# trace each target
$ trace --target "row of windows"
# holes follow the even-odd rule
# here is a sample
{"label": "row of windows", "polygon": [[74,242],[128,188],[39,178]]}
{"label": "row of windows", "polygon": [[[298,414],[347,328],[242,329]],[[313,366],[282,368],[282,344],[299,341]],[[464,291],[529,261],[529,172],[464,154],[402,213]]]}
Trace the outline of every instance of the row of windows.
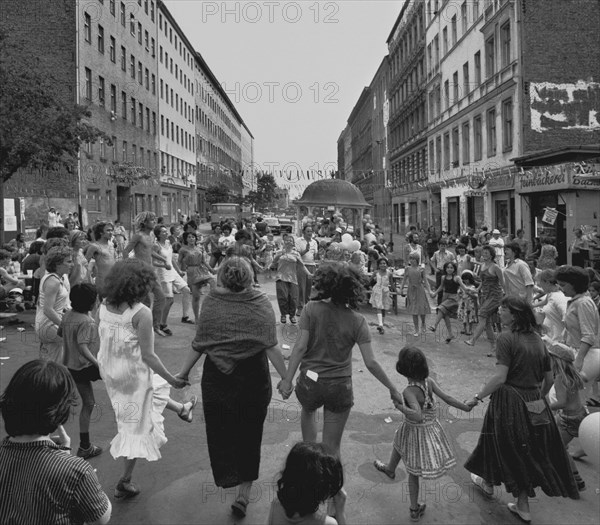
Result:
{"label": "row of windows", "polygon": [[178,66],[178,64],[173,62],[173,59],[165,50],[163,58],[163,48],[164,47],[160,46],[159,50],[159,54],[160,64],[164,63],[167,70],[172,74],[174,74],[175,78],[178,79],[182,86],[193,96],[193,84],[191,80],[183,71],[183,69]]}
{"label": "row of windows", "polygon": [[[155,20],[155,1],[144,0],[144,10],[146,15],[150,15],[151,21],[154,22]],[[120,15],[121,23],[125,28],[126,10],[126,6],[124,2],[120,2]],[[109,8],[110,14],[114,17],[116,17],[116,0],[109,0]],[[138,5],[142,7],[142,0],[138,0]],[[100,4],[104,4],[104,0],[99,0]]]}
{"label": "row of windows", "polygon": [[183,160],[161,151],[161,170],[163,175],[170,177],[176,177],[187,180],[192,179],[195,181],[195,166],[186,162]]}
{"label": "row of windows", "polygon": [[411,111],[406,113],[398,122],[390,131],[390,146],[392,150],[400,146],[416,135],[425,130],[426,130],[427,124],[425,116],[425,103],[423,102],[416,107]]}
{"label": "row of windows", "polygon": [[239,172],[241,168],[241,164],[228,154],[228,153],[218,146],[198,135],[197,134],[196,139],[198,152],[206,156],[207,158],[225,166],[235,173]]}
{"label": "row of windows", "polygon": [[226,112],[222,108],[217,99],[213,95],[213,90],[205,88],[203,84],[197,82],[196,91],[200,90],[200,94],[201,100],[207,104],[212,110],[230,130],[231,132],[235,134],[237,138],[241,140],[241,134],[238,129],[236,129]]}
{"label": "row of windows", "polygon": [[[483,158],[484,135],[484,127],[483,115],[479,114],[473,117],[472,121],[463,122],[460,126],[456,126],[450,131],[437,136],[429,141],[429,153],[431,162],[435,165],[435,170],[447,169],[461,165],[468,165],[471,161],[471,154],[473,161],[479,161]],[[512,97],[503,101],[501,105],[501,122],[502,126],[501,135],[503,152],[513,151],[513,106]],[[485,141],[487,158],[497,155],[497,111],[494,107],[488,109],[485,114]]]}
{"label": "row of windows", "polygon": [[425,35],[425,29],[423,23],[422,9],[419,6],[418,12],[408,24],[401,39],[392,54],[391,63],[391,74],[393,78],[400,72],[402,65],[408,62],[419,42]]}
{"label": "row of windows", "polygon": [[194,151],[194,142],[192,139],[192,135],[190,134],[182,128],[181,128],[168,118],[166,118],[161,114],[161,135],[179,144],[186,149],[193,152]]}
{"label": "row of windows", "polygon": [[[133,125],[138,125],[142,129],[146,129],[147,132],[156,135],[156,112],[149,109],[132,97],[128,99],[126,91],[121,91],[121,115],[124,120],[130,120]],[[106,108],[106,82],[103,76],[98,76],[97,91],[97,98],[93,101],[94,89],[92,78],[92,72],[89,68],[85,68],[85,99],[96,102],[101,108]],[[115,84],[110,84],[109,89],[109,105],[108,109],[112,112],[116,118],[118,106],[117,93],[117,88]]]}
{"label": "row of windows", "polygon": [[163,23],[163,16],[159,12],[159,30],[164,31],[165,37],[168,38],[170,43],[174,45],[176,51],[178,51],[181,58],[183,58],[187,65],[192,69],[194,68],[194,58],[193,54],[189,52],[181,38],[178,38],[177,31],[173,32],[173,27],[170,27],[165,19]]}
{"label": "row of windows", "polygon": [[166,83],[165,84],[161,78],[160,83],[160,98],[165,100],[167,104],[169,104],[186,119],[193,124],[194,122],[194,113],[192,107],[177,93]]}
{"label": "row of windows", "polygon": [[426,147],[407,156],[401,160],[392,164],[392,184],[395,186],[409,182],[413,182],[425,179],[427,178],[427,154]]}
{"label": "row of windows", "polygon": [[[480,11],[479,0],[464,0],[461,5],[459,19],[461,23],[463,35],[467,31],[469,24],[477,21],[480,15]],[[439,14],[442,19],[446,19],[447,15],[451,13],[456,9],[455,4],[449,4],[450,9],[440,13],[439,9],[440,5],[445,0],[429,0],[427,4],[427,10],[426,14],[428,26],[435,18]],[[457,15],[455,14],[451,19],[451,25],[456,26]],[[468,4],[471,4],[471,12],[469,12]],[[469,21],[469,13],[471,17]]]}
{"label": "row of windows", "polygon": [[[145,148],[141,146],[138,148],[135,144],[131,144],[131,150],[129,150],[129,146],[127,141],[122,141],[122,145],[120,159],[123,162],[129,162],[137,166],[152,169],[158,169],[157,165],[158,159],[157,152],[149,148]],[[108,146],[104,141],[100,140],[98,146],[100,159],[106,161],[109,154],[112,161],[119,162],[118,139],[114,135],[112,138],[112,146]],[[84,148],[86,153],[89,158],[93,158],[95,154],[95,144],[89,142],[84,144]]]}
{"label": "row of windows", "polygon": [[236,154],[241,154],[241,149],[238,144],[234,142],[232,138],[218,125],[213,122],[204,111],[196,106],[198,117],[200,122],[207,130],[211,134],[217,137],[217,139],[223,143]]}
{"label": "row of windows", "polygon": [[406,76],[406,79],[399,85],[398,90],[393,93],[390,98],[390,111],[393,116],[397,110],[402,107],[403,103],[410,99],[415,93],[424,80],[424,60],[420,60]]}

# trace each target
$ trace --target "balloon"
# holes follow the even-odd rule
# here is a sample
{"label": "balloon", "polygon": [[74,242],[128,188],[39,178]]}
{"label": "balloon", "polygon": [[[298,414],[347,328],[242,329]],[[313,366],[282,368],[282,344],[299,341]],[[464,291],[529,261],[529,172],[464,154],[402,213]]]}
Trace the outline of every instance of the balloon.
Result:
{"label": "balloon", "polygon": [[587,416],[581,423],[579,429],[579,439],[582,447],[591,462],[595,465],[597,469],[600,467],[600,412],[596,412]]}
{"label": "balloon", "polygon": [[362,217],[364,217],[364,220],[369,221],[371,220],[371,218],[370,214],[366,214]]}
{"label": "balloon", "polygon": [[352,242],[353,240],[353,239],[352,235],[346,233],[342,235],[342,244],[344,244],[344,245]]}
{"label": "balloon", "polygon": [[351,242],[351,247],[350,251],[353,252],[360,250],[361,246],[361,245],[360,241],[356,240],[355,240]]}

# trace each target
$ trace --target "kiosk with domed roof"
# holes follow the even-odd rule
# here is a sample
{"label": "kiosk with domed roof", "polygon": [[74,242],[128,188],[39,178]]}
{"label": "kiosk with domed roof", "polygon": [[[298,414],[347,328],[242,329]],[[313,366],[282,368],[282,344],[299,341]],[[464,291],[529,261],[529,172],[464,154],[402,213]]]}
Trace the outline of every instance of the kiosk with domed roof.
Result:
{"label": "kiosk with domed roof", "polygon": [[299,228],[302,221],[302,207],[307,210],[304,216],[309,215],[316,217],[316,213],[320,211],[343,215],[347,222],[352,224],[356,232],[358,227],[359,237],[363,238],[363,220],[364,212],[372,207],[366,201],[362,193],[357,186],[347,181],[339,179],[322,179],[314,182],[307,186],[302,195],[294,204],[297,208],[297,220]]}

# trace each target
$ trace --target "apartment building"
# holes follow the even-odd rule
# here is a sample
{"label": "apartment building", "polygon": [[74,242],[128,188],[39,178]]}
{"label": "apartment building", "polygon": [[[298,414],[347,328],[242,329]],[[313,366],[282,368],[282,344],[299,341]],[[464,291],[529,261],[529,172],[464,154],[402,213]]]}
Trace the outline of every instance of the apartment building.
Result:
{"label": "apartment building", "polygon": [[389,89],[389,148],[390,181],[392,196],[393,232],[402,233],[411,225],[426,229],[430,223],[430,196],[427,186],[427,118],[425,60],[425,3],[421,0],[409,0],[404,4],[387,40],[389,55],[390,82]]}
{"label": "apartment building", "polygon": [[372,99],[370,87],[365,87],[351,112],[347,122],[350,130],[351,144],[351,153],[352,151],[350,170],[346,177],[361,190],[367,202],[372,205],[373,201],[373,187],[374,181],[372,143]]}
{"label": "apartment building", "polygon": [[[196,124],[195,131],[197,147],[196,163],[199,175],[198,188],[204,188],[216,184],[225,184],[233,194],[242,195],[243,185],[243,158],[253,164],[253,137],[225,91],[200,53],[196,53],[195,77],[196,87],[195,105],[196,109]],[[242,136],[244,136],[244,149],[242,145]]]}
{"label": "apartment building", "polygon": [[249,191],[255,190],[256,176],[256,167],[254,164],[254,137],[244,122],[242,123],[241,130],[241,156],[242,174],[243,194],[247,195]]}
{"label": "apartment building", "polygon": [[352,159],[351,136],[351,132],[350,128],[347,124],[338,138],[337,143],[338,174],[339,179],[351,181],[351,165]]}

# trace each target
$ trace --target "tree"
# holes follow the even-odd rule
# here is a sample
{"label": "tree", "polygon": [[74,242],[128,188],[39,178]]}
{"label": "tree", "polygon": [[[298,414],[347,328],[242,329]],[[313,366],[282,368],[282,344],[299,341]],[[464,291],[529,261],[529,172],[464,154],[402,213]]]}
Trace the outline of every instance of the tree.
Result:
{"label": "tree", "polygon": [[254,197],[256,199],[255,206],[261,208],[269,207],[274,203],[277,186],[273,175],[269,173],[262,173],[257,176],[257,188],[256,192],[250,192],[249,195],[256,194]]}
{"label": "tree", "polygon": [[86,107],[67,100],[57,91],[58,79],[53,78],[51,73],[43,70],[42,61],[35,62],[24,50],[23,43],[9,42],[6,32],[0,29],[0,240],[4,240],[4,183],[22,169],[74,169],[81,142],[95,142],[100,138],[112,145],[110,137],[84,120],[92,115]]}
{"label": "tree", "polygon": [[229,189],[223,182],[217,184],[209,186],[206,192],[206,200],[208,204],[220,203],[225,202],[230,202],[231,196]]}

